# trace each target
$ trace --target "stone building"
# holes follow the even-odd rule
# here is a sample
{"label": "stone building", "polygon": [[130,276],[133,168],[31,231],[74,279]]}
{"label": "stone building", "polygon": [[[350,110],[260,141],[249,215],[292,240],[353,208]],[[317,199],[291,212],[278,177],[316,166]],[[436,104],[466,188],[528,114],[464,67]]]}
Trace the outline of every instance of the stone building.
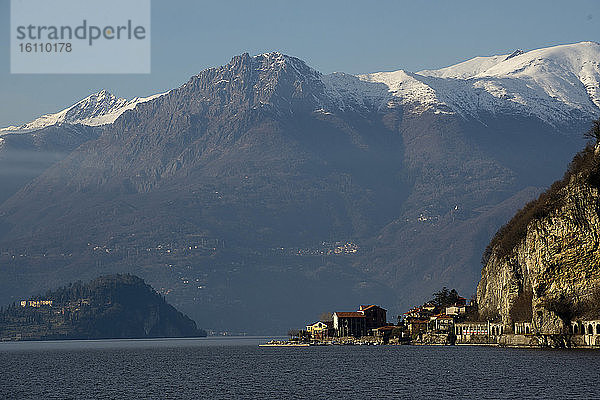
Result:
{"label": "stone building", "polygon": [[600,346],[600,320],[580,320],[578,321],[571,321],[569,328],[569,333],[578,338],[577,342],[586,346]]}
{"label": "stone building", "polygon": [[514,327],[513,330],[514,334],[527,335],[532,334],[533,332],[532,327],[532,323],[528,321],[519,321],[514,323]]}
{"label": "stone building", "polygon": [[380,307],[376,305],[361,305],[358,311],[363,313],[366,319],[366,327],[369,332],[373,329],[381,327],[387,325],[387,318],[386,316],[387,310]]}
{"label": "stone building", "polygon": [[333,329],[337,337],[351,336],[358,337],[365,336],[372,333],[374,329],[387,325],[386,310],[376,305],[361,305],[358,311],[352,312],[335,312],[333,315]]}

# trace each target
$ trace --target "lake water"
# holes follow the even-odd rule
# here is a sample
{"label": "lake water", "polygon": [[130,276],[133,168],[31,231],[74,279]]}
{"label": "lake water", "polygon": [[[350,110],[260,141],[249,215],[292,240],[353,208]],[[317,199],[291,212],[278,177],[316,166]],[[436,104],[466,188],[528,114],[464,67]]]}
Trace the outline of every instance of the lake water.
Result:
{"label": "lake water", "polygon": [[413,399],[446,398],[489,399],[557,398],[574,399],[592,399],[600,396],[600,351],[572,350],[502,349],[488,347],[362,346],[330,346],[299,348],[259,348],[266,338],[215,338],[148,340],[121,340],[0,343],[0,399],[289,399],[313,398],[324,399],[409,398]]}

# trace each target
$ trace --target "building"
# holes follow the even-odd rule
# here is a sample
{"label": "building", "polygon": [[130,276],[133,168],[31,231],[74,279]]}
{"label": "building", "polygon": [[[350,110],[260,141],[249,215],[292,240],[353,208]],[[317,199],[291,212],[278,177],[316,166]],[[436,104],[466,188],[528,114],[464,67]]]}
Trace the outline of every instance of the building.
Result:
{"label": "building", "polygon": [[489,334],[496,337],[505,334],[504,329],[504,327],[502,323],[489,323]]}
{"label": "building", "polygon": [[[424,316],[424,314],[421,308],[422,307],[413,307],[407,312],[406,312],[403,314],[404,318],[419,318]],[[400,321],[400,316],[398,318]]]}
{"label": "building", "polygon": [[366,320],[366,328],[370,333],[374,329],[387,325],[387,318],[386,316],[387,310],[380,307],[376,305],[361,305],[358,312],[362,312],[365,316]]}
{"label": "building", "polygon": [[430,317],[430,323],[433,331],[441,333],[442,332],[450,332],[454,324],[454,318],[448,315],[441,314]]}
{"label": "building", "polygon": [[532,329],[531,322],[525,321],[518,321],[520,322],[515,322],[514,325],[513,332],[516,334],[524,335],[528,335],[533,333]]}
{"label": "building", "polygon": [[336,336],[340,337],[349,336],[360,337],[372,333],[373,329],[385,326],[387,325],[387,310],[375,305],[361,305],[358,311],[352,312],[337,312],[333,314],[333,329]]}
{"label": "building", "polygon": [[395,326],[381,326],[383,327],[374,328],[372,331],[375,338],[381,339],[382,342],[386,344],[389,343],[389,340],[393,332],[399,328]]}
{"label": "building", "polygon": [[569,333],[576,335],[582,335],[583,344],[590,346],[600,346],[600,320],[583,320],[579,321],[572,321],[569,328]]}
{"label": "building", "polygon": [[571,321],[569,329],[570,334],[588,335],[595,334],[600,335],[600,321],[593,320],[595,321]]}
{"label": "building", "polygon": [[311,339],[318,340],[322,340],[328,338],[330,335],[330,331],[333,326],[333,322],[327,322],[319,321],[315,323],[306,326],[306,330]]}
{"label": "building", "polygon": [[447,307],[446,306],[445,313],[447,315],[454,315],[452,316],[462,315],[466,313],[466,311],[467,307],[465,305],[461,305],[455,304],[455,305]]}
{"label": "building", "polygon": [[415,317],[410,317],[405,320],[407,329],[410,335],[416,335],[420,333],[426,332],[428,329],[429,320],[427,319]]}
{"label": "building", "polygon": [[47,306],[51,307],[54,301],[50,300],[24,300],[19,303],[23,307],[32,307],[37,308],[45,306]]}
{"label": "building", "polygon": [[457,323],[455,326],[455,333],[457,337],[465,337],[463,338],[468,339],[472,336],[478,335],[476,336],[488,335],[489,327],[487,322],[467,322],[463,323]]}
{"label": "building", "polygon": [[336,336],[341,337],[351,336],[358,337],[365,336],[367,332],[366,316],[361,312],[335,312],[333,315],[333,328]]}
{"label": "building", "polygon": [[499,336],[505,334],[503,323],[486,321],[488,322],[472,322],[456,323],[454,329],[454,330],[459,342],[469,341],[475,337],[485,336],[494,340],[492,341],[497,341]]}

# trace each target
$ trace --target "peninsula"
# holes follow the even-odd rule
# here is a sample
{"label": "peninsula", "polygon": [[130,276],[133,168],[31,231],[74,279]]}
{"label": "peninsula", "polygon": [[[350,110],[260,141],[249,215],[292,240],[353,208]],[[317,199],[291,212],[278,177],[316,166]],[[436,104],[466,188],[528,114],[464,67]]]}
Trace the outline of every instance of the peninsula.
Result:
{"label": "peninsula", "polygon": [[150,286],[137,276],[126,274],[99,277],[88,283],[77,282],[40,296],[24,299],[5,308],[0,308],[0,339],[4,341],[11,340],[99,339],[126,338],[193,337],[207,336],[205,332],[197,328],[195,322],[169,304]]}

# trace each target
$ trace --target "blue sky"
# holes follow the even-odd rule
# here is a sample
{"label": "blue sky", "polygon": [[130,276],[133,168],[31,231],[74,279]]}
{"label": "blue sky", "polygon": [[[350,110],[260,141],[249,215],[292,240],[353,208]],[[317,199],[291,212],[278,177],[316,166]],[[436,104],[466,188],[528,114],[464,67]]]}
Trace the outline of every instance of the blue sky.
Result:
{"label": "blue sky", "polygon": [[600,0],[538,0],[534,1],[430,0],[312,1],[261,0],[253,1],[152,0],[152,74],[143,75],[10,75],[9,45],[10,25],[9,0],[0,0],[0,127],[26,122],[42,114],[59,111],[93,92],[106,88],[117,96],[129,98],[154,94],[179,86],[191,76],[206,68],[227,63],[234,55],[246,52],[256,54],[275,50],[299,57],[323,73],[338,71],[358,73],[403,69],[412,71],[444,67],[476,56],[509,53],[518,48],[526,50],[587,40],[600,41]]}

